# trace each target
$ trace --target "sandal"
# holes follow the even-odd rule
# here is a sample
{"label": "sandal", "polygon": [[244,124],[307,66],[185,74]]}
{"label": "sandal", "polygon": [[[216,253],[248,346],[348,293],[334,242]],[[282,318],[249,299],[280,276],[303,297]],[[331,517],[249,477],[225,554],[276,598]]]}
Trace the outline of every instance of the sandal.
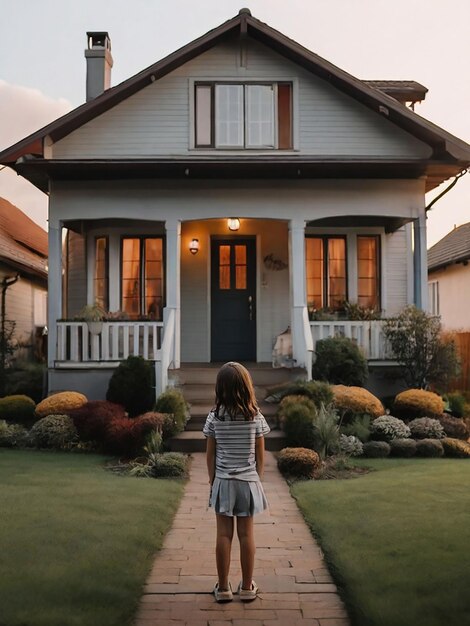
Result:
{"label": "sandal", "polygon": [[233,600],[233,594],[230,582],[228,590],[223,590],[219,589],[219,583],[216,583],[215,588],[214,586],[213,592],[216,602],[221,603],[229,602]]}
{"label": "sandal", "polygon": [[246,602],[255,600],[257,596],[259,589],[254,580],[251,584],[251,589],[246,590],[242,588],[242,580],[239,584],[237,592],[240,598],[240,600]]}

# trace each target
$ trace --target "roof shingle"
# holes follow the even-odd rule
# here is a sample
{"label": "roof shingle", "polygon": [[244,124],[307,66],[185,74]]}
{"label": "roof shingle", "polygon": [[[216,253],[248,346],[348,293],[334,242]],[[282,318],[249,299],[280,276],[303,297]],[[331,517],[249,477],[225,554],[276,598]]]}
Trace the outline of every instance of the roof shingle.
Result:
{"label": "roof shingle", "polygon": [[454,263],[461,262],[470,259],[470,222],[456,227],[428,250],[428,270],[432,271]]}

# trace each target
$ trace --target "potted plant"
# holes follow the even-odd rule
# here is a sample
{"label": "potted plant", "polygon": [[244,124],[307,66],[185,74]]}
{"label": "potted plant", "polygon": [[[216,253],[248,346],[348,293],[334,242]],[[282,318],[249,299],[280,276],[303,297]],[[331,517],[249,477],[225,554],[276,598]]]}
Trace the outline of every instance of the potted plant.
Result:
{"label": "potted plant", "polygon": [[97,303],[91,305],[85,305],[79,313],[78,318],[83,320],[87,322],[88,328],[91,334],[100,334],[102,330],[103,321],[106,317],[106,313],[104,309]]}

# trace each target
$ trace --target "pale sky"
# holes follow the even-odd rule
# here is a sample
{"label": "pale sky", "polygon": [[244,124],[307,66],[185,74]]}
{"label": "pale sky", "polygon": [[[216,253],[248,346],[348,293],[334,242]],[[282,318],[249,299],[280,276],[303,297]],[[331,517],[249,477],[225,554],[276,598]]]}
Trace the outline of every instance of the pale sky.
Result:
{"label": "pale sky", "polygon": [[[170,0],[0,0],[0,150],[5,148],[71,109],[83,103],[85,98],[85,62],[86,30],[106,30],[110,34],[113,54],[112,87],[233,16],[244,6],[248,6],[253,15],[356,77],[363,79],[397,79],[416,80],[430,89],[425,101],[415,111],[470,144],[470,81],[468,69],[470,54],[470,0],[250,0]],[[432,245],[455,226],[470,221],[470,172],[428,213],[428,244]],[[42,226],[46,226],[47,196],[9,170],[1,170],[0,175],[0,195],[15,204]],[[427,195],[427,203],[448,184],[448,180],[439,190]]]}

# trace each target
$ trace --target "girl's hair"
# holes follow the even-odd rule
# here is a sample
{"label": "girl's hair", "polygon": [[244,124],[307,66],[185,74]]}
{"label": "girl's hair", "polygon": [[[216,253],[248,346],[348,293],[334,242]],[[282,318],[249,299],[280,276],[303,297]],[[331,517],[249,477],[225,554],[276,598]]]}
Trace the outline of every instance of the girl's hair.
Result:
{"label": "girl's hair", "polygon": [[220,409],[222,406],[232,419],[241,414],[244,416],[245,420],[252,420],[259,411],[251,377],[247,369],[237,362],[229,362],[222,366],[218,373],[215,388],[216,404],[214,413],[218,417]]}

